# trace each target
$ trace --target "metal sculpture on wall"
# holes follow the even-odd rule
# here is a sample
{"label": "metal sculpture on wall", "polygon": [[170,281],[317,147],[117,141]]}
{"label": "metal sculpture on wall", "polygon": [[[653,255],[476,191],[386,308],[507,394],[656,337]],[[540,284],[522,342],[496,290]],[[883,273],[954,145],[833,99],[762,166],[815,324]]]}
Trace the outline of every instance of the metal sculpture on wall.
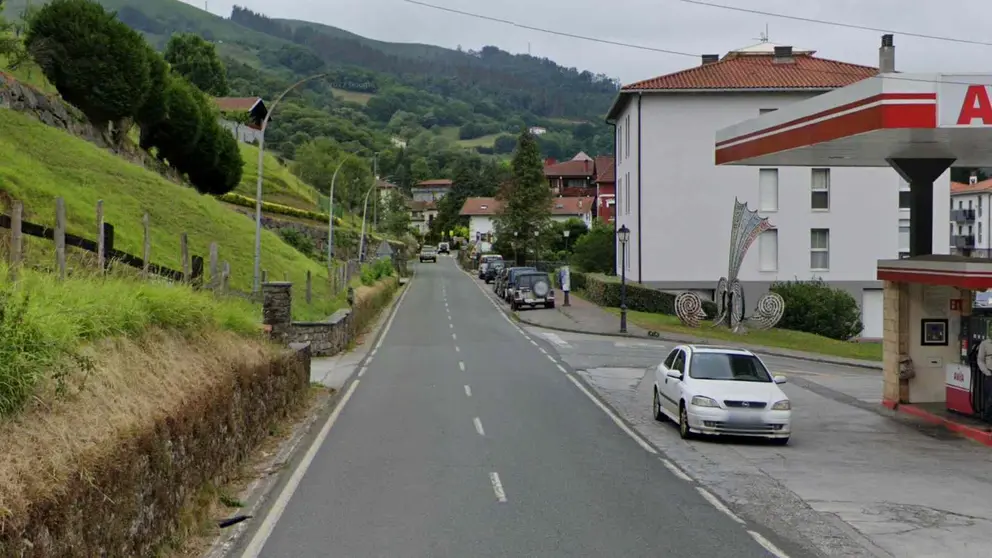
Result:
{"label": "metal sculpture on wall", "polygon": [[[776,293],[767,293],[758,300],[755,312],[750,318],[745,319],[745,304],[743,288],[737,276],[749,248],[762,232],[774,228],[767,218],[760,217],[756,211],[749,210],[746,203],[742,203],[735,197],[735,206],[732,220],[728,272],[727,276],[719,279],[714,297],[717,307],[717,315],[714,321],[715,325],[723,325],[735,332],[741,332],[744,325],[757,329],[769,329],[778,323],[784,312],[784,300]],[[677,297],[675,303],[676,314],[684,325],[697,327],[701,319],[706,317],[702,307],[702,302],[695,293],[684,292]]]}

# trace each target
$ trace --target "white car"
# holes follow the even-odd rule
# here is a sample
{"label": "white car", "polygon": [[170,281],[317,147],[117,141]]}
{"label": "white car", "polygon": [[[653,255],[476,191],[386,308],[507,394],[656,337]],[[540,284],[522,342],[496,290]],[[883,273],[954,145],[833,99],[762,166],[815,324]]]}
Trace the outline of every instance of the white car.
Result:
{"label": "white car", "polygon": [[761,360],[749,350],[707,346],[683,345],[674,348],[665,360],[655,368],[653,407],[655,419],[661,421],[669,419],[678,424],[682,438],[692,438],[697,434],[747,436],[766,438],[783,445],[788,443],[791,433],[791,402],[778,385],[786,382],[785,377],[771,375]]}

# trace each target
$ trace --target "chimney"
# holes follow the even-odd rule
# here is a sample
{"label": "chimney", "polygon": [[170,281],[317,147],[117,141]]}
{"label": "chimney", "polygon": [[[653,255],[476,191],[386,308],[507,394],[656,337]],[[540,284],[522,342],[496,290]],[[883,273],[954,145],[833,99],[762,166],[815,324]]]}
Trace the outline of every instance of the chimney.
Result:
{"label": "chimney", "polygon": [[712,64],[719,61],[719,54],[702,54],[702,65]]}
{"label": "chimney", "polygon": [[545,161],[545,166],[549,166],[553,165],[557,163],[556,159],[552,157],[548,157]]}
{"label": "chimney", "polygon": [[879,50],[879,73],[895,73],[895,56],[893,36],[892,34],[884,34],[882,37],[881,46]]}
{"label": "chimney", "polygon": [[777,64],[791,64],[796,61],[792,56],[792,46],[776,46],[775,49],[775,58],[774,62]]}

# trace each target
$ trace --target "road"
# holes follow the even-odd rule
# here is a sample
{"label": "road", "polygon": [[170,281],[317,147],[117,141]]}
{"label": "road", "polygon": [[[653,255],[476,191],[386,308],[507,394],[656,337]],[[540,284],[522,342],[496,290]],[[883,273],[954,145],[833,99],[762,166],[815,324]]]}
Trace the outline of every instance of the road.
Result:
{"label": "road", "polygon": [[435,264],[422,264],[384,333],[382,345],[370,354],[360,378],[274,525],[274,515],[258,520],[272,529],[258,555],[267,557],[572,556],[609,557],[754,557],[785,556],[781,539],[734,516],[719,500],[684,477],[606,408],[574,373],[500,312],[451,258],[442,258]]}

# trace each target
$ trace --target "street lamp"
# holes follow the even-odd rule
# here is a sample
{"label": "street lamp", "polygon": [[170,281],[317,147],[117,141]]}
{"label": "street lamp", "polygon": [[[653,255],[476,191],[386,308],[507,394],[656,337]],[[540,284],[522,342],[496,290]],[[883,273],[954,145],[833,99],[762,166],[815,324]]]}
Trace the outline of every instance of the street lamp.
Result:
{"label": "street lamp", "polygon": [[339,172],[347,160],[347,156],[339,163],[332,176],[332,183],[330,188],[329,203],[329,223],[328,246],[328,268],[330,274],[333,270],[333,240],[334,218],[334,194],[336,179]]}
{"label": "street lamp", "polygon": [[626,268],[626,245],[629,240],[630,231],[624,223],[617,232],[617,239],[621,247],[622,256],[621,259],[621,290],[620,319],[620,333],[627,333],[626,310],[627,312],[626,301],[625,268]]}
{"label": "street lamp", "polygon": [[570,230],[567,229],[563,231],[563,235],[565,240],[565,245],[566,253],[568,250],[568,240],[570,236]]}
{"label": "street lamp", "polygon": [[540,260],[539,247],[539,241],[540,233],[539,229],[534,231],[535,245],[535,269]]}
{"label": "street lamp", "polygon": [[377,180],[374,179],[373,183],[366,194],[364,199],[363,212],[363,217],[359,250],[359,261],[360,263],[364,261],[364,248],[365,240],[366,222],[369,196],[376,188],[377,184]]}
{"label": "street lamp", "polygon": [[517,250],[517,239],[519,234],[516,230],[513,234],[514,238],[513,242],[514,256],[514,261],[515,265],[519,265],[519,260]]}
{"label": "street lamp", "polygon": [[265,131],[270,118],[280,101],[290,92],[304,83],[328,75],[322,73],[305,78],[291,85],[277,97],[267,112],[260,127],[259,142],[258,171],[256,193],[256,206],[255,217],[256,223],[254,253],[253,286],[253,293],[257,294],[260,290],[261,233],[262,229],[261,221],[262,205],[264,150]]}

